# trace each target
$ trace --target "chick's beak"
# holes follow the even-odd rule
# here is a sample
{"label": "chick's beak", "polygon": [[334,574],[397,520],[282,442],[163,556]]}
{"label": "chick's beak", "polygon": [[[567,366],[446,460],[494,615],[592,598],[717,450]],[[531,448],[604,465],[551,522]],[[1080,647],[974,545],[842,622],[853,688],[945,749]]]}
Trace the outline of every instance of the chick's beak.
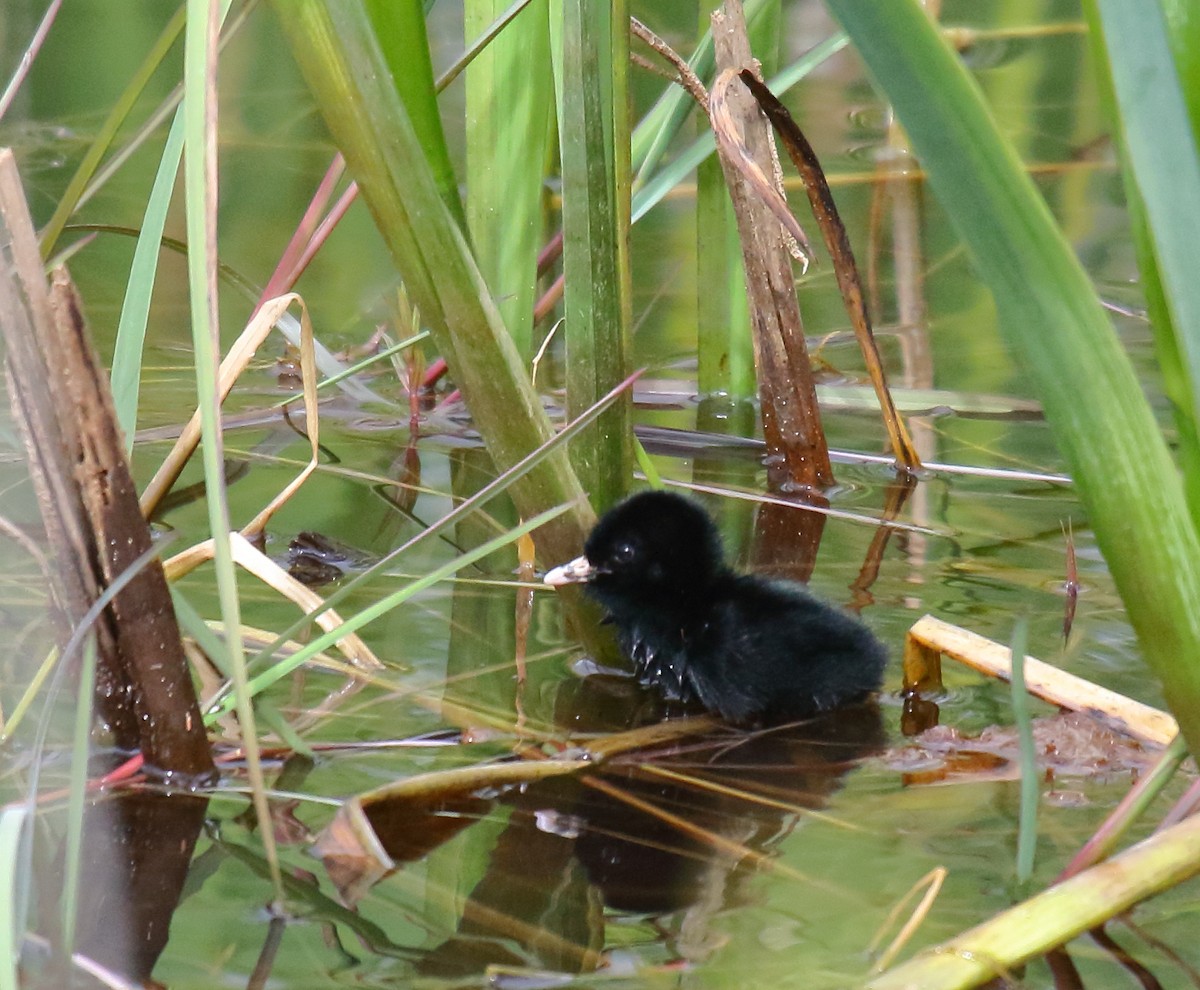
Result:
{"label": "chick's beak", "polygon": [[584,555],[558,566],[546,573],[543,579],[544,584],[555,587],[576,583],[583,583],[589,581],[595,573],[595,569]]}

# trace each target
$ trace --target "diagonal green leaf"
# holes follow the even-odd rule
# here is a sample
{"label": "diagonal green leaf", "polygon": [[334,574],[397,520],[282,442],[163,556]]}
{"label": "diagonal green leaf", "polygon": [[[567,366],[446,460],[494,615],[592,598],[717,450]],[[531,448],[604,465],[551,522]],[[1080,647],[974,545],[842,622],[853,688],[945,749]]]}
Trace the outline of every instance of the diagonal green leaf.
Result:
{"label": "diagonal green leaf", "polygon": [[[539,514],[497,537],[480,545],[427,573],[346,620],[342,625],[315,638],[301,650],[251,679],[247,688],[252,697],[301,666],[317,654],[333,646],[349,632],[353,632],[463,568],[514,542],[520,537],[558,518],[571,509],[571,505],[561,505]],[[228,696],[205,714],[205,722],[209,724],[234,708],[236,696]]]}
{"label": "diagonal green leaf", "polygon": [[[302,69],[410,293],[447,360],[494,461],[502,471],[550,438],[551,426],[519,356],[493,304],[461,230],[444,205],[408,114],[391,86],[370,24],[359,3],[326,4],[317,0],[276,0],[275,8]],[[553,521],[539,535],[539,550],[546,559],[565,559],[576,552],[593,518],[564,451],[559,450],[513,486],[513,497],[522,516],[531,516],[547,505],[570,503],[574,511]]]}
{"label": "diagonal green leaf", "polygon": [[181,7],[171,19],[135,72],[133,77],[113,106],[69,183],[54,213],[41,234],[42,257],[49,257],[53,252],[63,228],[74,211],[83,192],[116,134],[152,76],[182,32],[185,21],[185,8]]}
{"label": "diagonal green leaf", "polygon": [[[543,235],[543,178],[551,126],[552,84],[547,0],[537,0],[526,7],[473,61],[466,73],[467,212],[470,231],[480,269],[520,354],[532,356],[531,336],[537,281],[537,258]],[[465,31],[468,39],[485,32],[505,10],[509,0],[468,0],[465,6]]]}
{"label": "diagonal green leaf", "polygon": [[466,230],[466,220],[439,112],[425,22],[425,14],[420,0],[364,0],[367,12],[396,90],[406,108],[443,202],[461,228]]}

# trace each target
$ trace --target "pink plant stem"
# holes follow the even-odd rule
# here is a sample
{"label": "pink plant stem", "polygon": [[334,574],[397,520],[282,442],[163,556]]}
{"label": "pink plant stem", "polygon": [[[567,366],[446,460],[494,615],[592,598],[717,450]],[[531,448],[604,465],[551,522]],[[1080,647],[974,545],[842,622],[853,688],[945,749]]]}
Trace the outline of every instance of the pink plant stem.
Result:
{"label": "pink plant stem", "polygon": [[276,297],[289,289],[296,282],[292,274],[318,228],[320,216],[325,209],[336,185],[344,171],[345,165],[342,155],[338,153],[331,162],[307,208],[265,287],[256,307],[256,312],[267,299]]}
{"label": "pink plant stem", "polygon": [[1159,825],[1160,829],[1170,827],[1195,813],[1200,803],[1200,780],[1195,780],[1167,814]]}
{"label": "pink plant stem", "polygon": [[431,363],[426,372],[423,383],[423,387],[428,388],[432,387],[447,373],[448,367],[446,360],[439,357]]}
{"label": "pink plant stem", "polygon": [[319,249],[323,246],[329,235],[344,216],[358,196],[358,185],[353,181],[319,225],[297,260],[289,275],[287,286],[289,289],[297,281]]}
{"label": "pink plant stem", "polygon": [[538,277],[543,276],[562,254],[564,237],[562,229],[560,229],[543,248],[538,255],[536,269]]}
{"label": "pink plant stem", "polygon": [[553,310],[562,297],[565,285],[565,276],[561,273],[537,302],[534,308],[533,320],[535,325],[541,323]]}

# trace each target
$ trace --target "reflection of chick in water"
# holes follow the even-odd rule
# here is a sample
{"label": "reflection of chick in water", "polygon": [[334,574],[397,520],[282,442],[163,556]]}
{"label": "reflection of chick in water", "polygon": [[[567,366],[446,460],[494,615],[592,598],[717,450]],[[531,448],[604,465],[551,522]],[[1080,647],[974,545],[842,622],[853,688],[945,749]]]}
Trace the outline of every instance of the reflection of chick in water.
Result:
{"label": "reflection of chick in water", "polygon": [[[505,797],[514,810],[493,851],[487,873],[471,893],[456,935],[423,959],[421,971],[449,975],[477,973],[490,964],[539,967],[568,972],[588,971],[600,964],[605,943],[604,910],[658,918],[676,933],[668,937],[678,957],[697,960],[704,956],[711,916],[736,901],[735,880],[754,872],[753,853],[769,854],[774,843],[793,827],[797,817],[782,808],[820,808],[855,763],[882,748],[884,733],[876,704],[866,701],[793,725],[755,734],[722,728],[672,746],[670,752],[638,753],[606,765],[603,772],[579,778],[554,778]],[[631,698],[622,684],[595,677],[562,684],[555,712],[561,722],[589,731],[627,727],[631,702],[645,703],[646,697]],[[598,711],[617,717],[605,727],[595,723]],[[653,720],[657,712],[643,710],[638,722]],[[684,915],[673,924],[662,917],[680,912]]]}

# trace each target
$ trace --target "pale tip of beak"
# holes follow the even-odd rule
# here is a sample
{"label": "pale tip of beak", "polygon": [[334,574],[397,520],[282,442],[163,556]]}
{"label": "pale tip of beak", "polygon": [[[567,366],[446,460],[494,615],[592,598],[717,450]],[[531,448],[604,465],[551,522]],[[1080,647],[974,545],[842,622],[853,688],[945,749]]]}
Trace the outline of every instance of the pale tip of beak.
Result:
{"label": "pale tip of beak", "polygon": [[581,556],[567,563],[558,566],[546,573],[543,579],[543,583],[549,586],[556,587],[577,583],[587,582],[594,575],[594,570],[585,556]]}

